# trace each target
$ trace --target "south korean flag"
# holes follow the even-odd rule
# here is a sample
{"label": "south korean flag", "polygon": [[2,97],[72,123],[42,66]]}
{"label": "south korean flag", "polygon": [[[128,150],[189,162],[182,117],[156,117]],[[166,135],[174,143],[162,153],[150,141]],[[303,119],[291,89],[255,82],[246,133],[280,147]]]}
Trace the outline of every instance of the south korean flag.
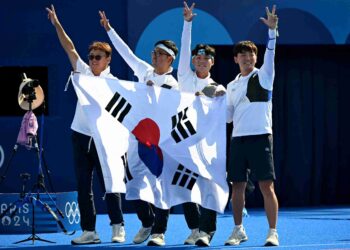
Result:
{"label": "south korean flag", "polygon": [[[97,144],[100,160],[108,165],[111,172],[118,166],[108,164],[112,162],[116,163],[115,157],[120,163],[118,167],[127,172],[120,182],[127,184],[126,199],[141,199],[152,203],[156,206],[165,209],[184,202],[195,202],[210,209],[223,212],[227,202],[228,194],[228,189],[226,181],[226,133],[225,110],[226,106],[224,97],[215,98],[199,97],[193,94],[185,93],[158,87],[151,87],[144,84],[108,78],[93,77],[76,74],[73,79],[80,103],[84,103],[83,108],[91,124],[107,123],[116,126],[99,126],[91,125],[95,142],[102,142]],[[122,140],[117,139],[120,133],[120,123],[131,133],[126,142],[122,132]],[[129,162],[125,162],[125,151],[117,150],[119,144],[124,144],[128,145],[128,152],[135,152],[135,154],[126,156]]]}

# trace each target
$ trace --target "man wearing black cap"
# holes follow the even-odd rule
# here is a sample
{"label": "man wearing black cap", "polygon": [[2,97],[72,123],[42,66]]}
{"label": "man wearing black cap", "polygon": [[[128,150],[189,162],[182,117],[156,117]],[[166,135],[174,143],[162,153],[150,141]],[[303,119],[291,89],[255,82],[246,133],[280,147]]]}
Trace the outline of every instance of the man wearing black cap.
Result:
{"label": "man wearing black cap", "polygon": [[[162,40],[155,43],[152,53],[152,65],[150,65],[136,56],[110,25],[108,20],[104,11],[99,12],[101,18],[100,22],[107,32],[110,39],[118,52],[134,72],[140,82],[143,82],[150,86],[154,85],[167,88],[178,89],[178,84],[176,80],[171,74],[173,69],[171,66],[176,57],[178,50],[174,42],[169,40]],[[165,210],[157,208],[153,212],[151,204],[141,200],[137,200],[135,203],[136,212],[142,223],[142,227],[133,239],[134,244],[139,244],[147,240],[150,235],[152,235],[148,245],[164,245],[164,233],[165,233],[170,210]],[[130,167],[139,164],[140,160],[137,152],[138,142],[136,138],[130,135],[128,154],[128,163]]]}

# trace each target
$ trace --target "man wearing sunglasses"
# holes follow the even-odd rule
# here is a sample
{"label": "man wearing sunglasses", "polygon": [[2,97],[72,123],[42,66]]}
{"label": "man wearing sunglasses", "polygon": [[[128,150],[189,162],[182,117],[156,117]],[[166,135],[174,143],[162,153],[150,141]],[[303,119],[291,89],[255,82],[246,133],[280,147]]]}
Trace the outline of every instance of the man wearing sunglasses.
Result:
{"label": "man wearing sunglasses", "polygon": [[[139,81],[151,86],[154,85],[170,89],[178,89],[178,84],[176,80],[171,74],[173,69],[171,66],[176,57],[178,50],[174,42],[169,40],[162,40],[155,43],[154,49],[151,53],[152,61],[152,65],[151,65],[137,57],[111,26],[104,11],[99,11],[101,24],[105,29],[115,48],[128,65],[133,70]],[[151,204],[137,199],[134,203],[135,205],[137,215],[142,223],[142,227],[133,239],[134,244],[139,244],[145,241],[152,235],[148,245],[153,245],[153,239],[164,235],[167,226],[167,222],[169,215],[169,210],[165,210],[157,208],[153,212]],[[129,166],[138,166],[141,162],[137,151],[138,145],[138,140],[134,137],[130,136],[128,154],[128,162]]]}
{"label": "man wearing sunglasses", "polygon": [[[90,130],[85,115],[78,101],[74,117],[71,127],[73,131],[72,135],[73,149],[77,182],[78,196],[78,200],[80,212],[81,226],[83,232],[81,236],[70,241],[73,245],[94,244],[101,242],[98,235],[95,230],[96,216],[92,186],[93,176],[93,170],[95,169],[103,191],[106,192],[101,168],[94,142],[92,139]],[[88,53],[89,66],[82,60],[75,48],[73,43],[64,30],[58,19],[53,4],[50,8],[46,8],[48,13],[48,17],[55,28],[60,42],[68,56],[74,71],[93,76],[112,77],[109,66],[111,59],[112,50],[109,44],[104,42],[93,42],[89,47],[89,55]],[[112,226],[112,242],[116,242],[120,243],[125,241],[125,235],[123,215],[121,207],[121,197],[119,193],[106,193],[105,198],[107,205],[110,222]]]}

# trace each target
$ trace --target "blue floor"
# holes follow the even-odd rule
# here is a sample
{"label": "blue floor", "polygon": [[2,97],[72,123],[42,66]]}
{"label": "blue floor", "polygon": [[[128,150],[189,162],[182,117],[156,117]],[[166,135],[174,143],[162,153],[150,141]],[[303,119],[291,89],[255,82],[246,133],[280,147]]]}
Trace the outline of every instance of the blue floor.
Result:
{"label": "blue floor", "polygon": [[[278,231],[280,238],[280,246],[274,249],[350,249],[350,206],[342,207],[280,209],[278,224]],[[132,248],[136,249],[145,248],[149,248],[145,244],[137,245],[132,244],[132,239],[140,227],[140,223],[135,214],[125,214],[126,232],[127,233],[126,242],[122,244],[114,244],[110,243],[111,233],[111,229],[109,225],[109,220],[107,215],[98,215],[97,222],[97,231],[103,243],[98,245],[78,246],[71,246],[70,241],[81,234],[81,230],[72,236],[67,236],[62,233],[40,234],[38,236],[47,240],[55,241],[55,244],[36,241],[32,245],[32,241],[18,244],[12,243],[29,237],[31,235],[0,235],[0,248],[14,248],[18,249],[23,248],[57,249],[68,248],[88,248],[93,247],[104,249],[108,248],[127,249]],[[230,213],[223,214],[218,216],[217,227],[216,233],[211,243],[210,249],[226,249],[230,248],[245,249],[267,249],[263,246],[267,232],[267,223],[264,211],[260,209],[248,209],[249,217],[244,219],[244,223],[249,239],[247,242],[235,247],[225,247],[224,243],[231,233],[233,226],[233,219]],[[196,248],[193,246],[185,246],[182,244],[184,240],[190,232],[186,224],[183,214],[172,214],[169,220],[167,232],[165,236],[166,244],[163,248],[168,249],[187,249]]]}

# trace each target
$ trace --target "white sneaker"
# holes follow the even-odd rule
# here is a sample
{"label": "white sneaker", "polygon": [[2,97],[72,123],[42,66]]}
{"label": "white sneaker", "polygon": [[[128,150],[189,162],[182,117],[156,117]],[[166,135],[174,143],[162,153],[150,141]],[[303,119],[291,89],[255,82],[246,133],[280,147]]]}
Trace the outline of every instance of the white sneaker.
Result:
{"label": "white sneaker", "polygon": [[138,244],[139,244],[147,240],[149,237],[151,233],[152,227],[148,227],[148,228],[141,227],[141,228],[136,235],[133,240],[133,243]]}
{"label": "white sneaker", "polygon": [[93,244],[97,244],[101,243],[101,240],[99,238],[99,237],[95,231],[88,231],[84,230],[81,236],[72,240],[71,243],[71,244],[76,245]]}
{"label": "white sneaker", "polygon": [[212,236],[203,231],[200,231],[198,239],[196,240],[195,245],[204,247],[205,246],[210,246],[210,243]]}
{"label": "white sneaker", "polygon": [[270,228],[268,232],[268,234],[266,239],[265,246],[279,246],[279,243],[277,231],[276,229],[272,229]]}
{"label": "white sneaker", "polygon": [[200,234],[199,235],[199,230],[197,227],[196,229],[192,229],[191,232],[191,233],[188,237],[184,242],[185,245],[195,245],[195,243],[198,239]]}
{"label": "white sneaker", "polygon": [[229,245],[233,246],[241,244],[240,243],[248,240],[248,238],[246,234],[245,230],[243,226],[235,226],[231,235],[225,243],[225,245]]}
{"label": "white sneaker", "polygon": [[125,241],[125,231],[124,227],[121,222],[120,224],[113,224],[112,227],[112,242],[121,243]]}
{"label": "white sneaker", "polygon": [[148,241],[147,246],[163,246],[165,245],[164,234],[152,234],[151,237],[152,238]]}

